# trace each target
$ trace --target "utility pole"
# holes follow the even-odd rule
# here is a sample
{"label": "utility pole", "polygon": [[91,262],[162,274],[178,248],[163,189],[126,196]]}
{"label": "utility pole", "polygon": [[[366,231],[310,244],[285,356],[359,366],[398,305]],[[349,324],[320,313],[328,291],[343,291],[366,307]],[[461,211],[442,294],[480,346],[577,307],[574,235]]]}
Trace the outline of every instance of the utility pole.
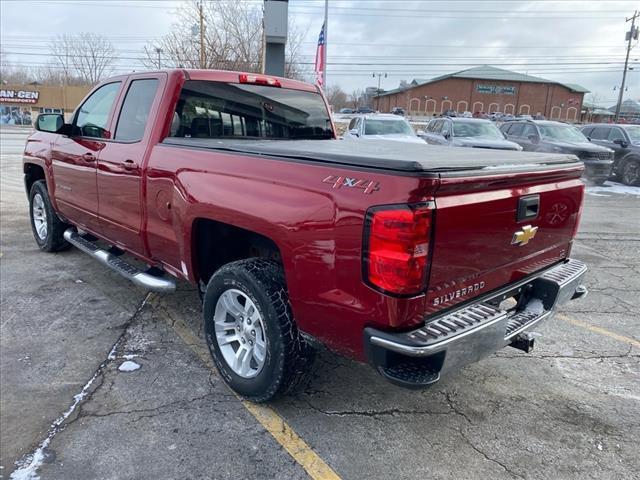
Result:
{"label": "utility pole", "polygon": [[372,76],[375,78],[376,76],[378,79],[378,86],[376,92],[376,111],[380,110],[379,109],[379,99],[381,83],[381,79],[384,74],[384,78],[387,78],[387,73],[380,73],[374,72]]}
{"label": "utility pole", "polygon": [[323,90],[327,88],[327,61],[328,39],[328,0],[325,0],[324,25],[324,37],[323,60]]}
{"label": "utility pole", "polygon": [[161,57],[162,49],[158,47],[156,47],[155,50],[158,56],[158,69],[161,69]]}
{"label": "utility pole", "polygon": [[631,18],[627,18],[625,23],[631,21],[631,28],[629,32],[627,32],[627,38],[628,42],[624,67],[621,87],[620,88],[618,101],[616,106],[616,110],[614,119],[615,123],[619,122],[620,111],[623,100],[626,78],[628,68],[628,64],[631,48],[632,40],[638,39],[638,30],[635,26],[635,21],[640,15],[640,13],[636,10]]}
{"label": "utility pole", "polygon": [[204,39],[204,21],[203,8],[202,1],[200,1],[198,6],[199,14],[199,21],[200,29],[199,27],[200,39],[200,68],[203,69],[205,68],[205,62]]}

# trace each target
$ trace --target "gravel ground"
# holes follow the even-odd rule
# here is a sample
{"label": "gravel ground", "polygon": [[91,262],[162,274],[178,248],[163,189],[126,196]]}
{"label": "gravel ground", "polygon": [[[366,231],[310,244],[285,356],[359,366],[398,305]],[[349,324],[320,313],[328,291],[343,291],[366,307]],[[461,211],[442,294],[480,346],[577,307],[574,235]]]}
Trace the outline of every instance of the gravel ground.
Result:
{"label": "gravel ground", "polygon": [[[227,389],[204,356],[197,293],[188,285],[180,282],[177,293],[162,297],[144,293],[75,250],[48,256],[37,249],[29,227],[20,164],[24,132],[6,130],[1,133],[0,344],[0,477],[9,478],[17,460],[22,467],[36,455],[41,461],[36,474],[45,479],[145,479],[308,478],[304,470]],[[590,189],[573,255],[589,264],[588,297],[567,307],[558,317],[540,327],[535,351],[529,355],[510,348],[444,379],[429,391],[406,391],[384,382],[370,367],[321,351],[308,389],[277,402],[273,408],[322,459],[343,479],[477,479],[640,479],[640,335],[637,296],[640,292],[640,189],[624,189],[610,182],[606,188]]]}

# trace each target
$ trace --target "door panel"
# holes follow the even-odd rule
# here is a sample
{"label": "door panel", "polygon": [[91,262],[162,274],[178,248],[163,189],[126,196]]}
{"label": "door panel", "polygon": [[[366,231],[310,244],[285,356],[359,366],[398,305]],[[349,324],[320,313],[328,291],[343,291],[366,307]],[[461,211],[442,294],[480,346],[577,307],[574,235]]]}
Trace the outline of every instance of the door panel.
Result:
{"label": "door panel", "polygon": [[106,143],[99,156],[97,174],[97,183],[99,206],[100,227],[105,236],[116,244],[128,250],[142,255],[146,254],[142,231],[144,215],[142,207],[142,177],[146,153],[148,146],[148,135],[144,135],[149,128],[148,123],[156,98],[159,82],[159,78],[133,78],[127,86],[117,122],[113,141]]}
{"label": "door panel", "polygon": [[54,195],[60,212],[71,221],[99,233],[98,210],[98,200],[96,180],[96,171],[97,159],[107,143],[103,140],[112,136],[108,130],[112,113],[122,82],[114,82],[102,86],[95,90],[79,108],[73,123],[71,137],[59,136],[52,148],[52,167],[55,188]]}

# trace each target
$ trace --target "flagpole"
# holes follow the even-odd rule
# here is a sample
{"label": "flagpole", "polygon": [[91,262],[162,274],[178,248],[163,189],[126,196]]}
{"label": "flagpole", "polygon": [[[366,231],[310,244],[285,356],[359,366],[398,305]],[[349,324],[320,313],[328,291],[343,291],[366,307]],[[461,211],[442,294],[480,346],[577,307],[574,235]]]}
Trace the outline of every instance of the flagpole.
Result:
{"label": "flagpole", "polygon": [[327,44],[328,36],[328,0],[325,0],[325,5],[324,28],[324,37],[323,60],[323,88],[326,89],[327,85],[326,81],[327,77],[327,58],[328,42]]}

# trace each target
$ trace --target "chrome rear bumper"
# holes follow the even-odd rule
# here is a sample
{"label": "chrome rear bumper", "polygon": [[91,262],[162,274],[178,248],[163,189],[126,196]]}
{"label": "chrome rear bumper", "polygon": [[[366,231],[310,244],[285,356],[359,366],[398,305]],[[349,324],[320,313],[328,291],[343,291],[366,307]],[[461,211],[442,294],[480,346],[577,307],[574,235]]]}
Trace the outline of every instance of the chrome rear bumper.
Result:
{"label": "chrome rear bumper", "polygon": [[[408,386],[428,385],[438,380],[441,374],[479,360],[504,347],[515,342],[519,336],[544,320],[552,316],[558,306],[587,294],[587,289],[581,284],[587,268],[584,263],[571,259],[538,274],[504,288],[487,298],[428,320],[424,326],[412,331],[400,333],[383,332],[372,328],[365,329],[365,348],[370,361],[389,380]],[[507,311],[499,308],[500,301],[515,295],[522,297],[518,308]],[[419,377],[420,382],[411,381]]]}

